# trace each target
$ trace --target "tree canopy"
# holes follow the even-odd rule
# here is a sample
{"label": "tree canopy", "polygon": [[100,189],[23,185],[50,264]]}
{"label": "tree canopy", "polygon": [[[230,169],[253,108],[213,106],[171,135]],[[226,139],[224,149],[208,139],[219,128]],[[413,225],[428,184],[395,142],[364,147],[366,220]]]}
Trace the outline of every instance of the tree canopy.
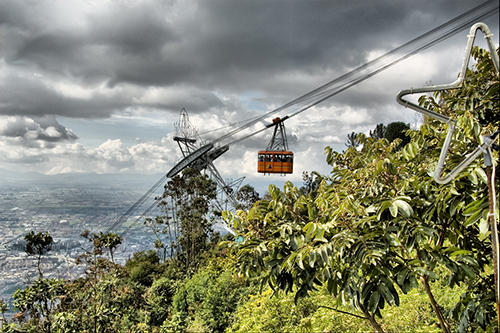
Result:
{"label": "tree canopy", "polygon": [[[290,182],[281,190],[272,184],[269,189],[271,200],[258,202],[249,212],[226,213],[226,218],[240,233],[244,241],[234,246],[239,258],[235,266],[242,275],[262,274],[262,282],[268,284],[274,289],[295,293],[297,299],[324,285],[339,302],[352,305],[378,332],[384,331],[377,320],[386,305],[399,305],[400,296],[421,285],[425,290],[443,332],[449,332],[453,323],[460,331],[476,325],[486,329],[495,316],[493,282],[491,271],[491,245],[488,238],[487,219],[487,196],[486,175],[482,168],[482,161],[477,160],[448,185],[438,185],[429,175],[438,158],[446,130],[442,123],[430,119],[417,131],[406,131],[410,141],[404,146],[401,138],[378,140],[358,134],[356,138],[362,146],[361,150],[351,149],[341,153],[326,147],[327,161],[332,167],[331,176],[323,180],[315,196],[305,196]],[[454,117],[461,131],[456,136],[447,162],[450,169],[457,165],[466,153],[472,151],[481,141],[481,135],[494,132],[494,122],[486,123],[486,114],[495,113],[498,120],[498,99],[490,93],[498,88],[498,78],[490,73],[494,68],[487,63],[489,58],[486,52],[476,47],[472,52],[477,63],[474,69],[468,72],[463,88],[421,97],[420,104]],[[468,290],[447,319],[433,295],[430,282],[439,279],[450,288],[466,285]]]}

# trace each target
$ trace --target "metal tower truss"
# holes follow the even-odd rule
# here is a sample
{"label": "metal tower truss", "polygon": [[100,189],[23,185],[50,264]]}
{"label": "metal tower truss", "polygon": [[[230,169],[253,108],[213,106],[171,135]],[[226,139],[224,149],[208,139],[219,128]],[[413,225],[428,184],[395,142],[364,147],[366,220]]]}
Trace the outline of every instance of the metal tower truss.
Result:
{"label": "metal tower truss", "polygon": [[189,120],[189,117],[184,107],[180,112],[179,122],[173,124],[177,130],[177,135],[173,139],[177,142],[180,149],[184,158],[191,154],[203,145],[199,144],[202,142],[201,138],[198,133],[196,129]]}
{"label": "metal tower truss", "polygon": [[230,206],[234,208],[237,203],[235,194],[241,183],[245,177],[239,178],[238,181],[227,184],[222,177],[212,162],[230,149],[228,145],[216,147],[211,143],[205,143],[201,138],[197,130],[190,121],[187,111],[183,108],[180,114],[179,122],[174,124],[177,129],[177,134],[173,140],[177,142],[183,157],[167,175],[170,178],[174,176],[187,167],[190,167],[199,170],[203,170],[212,179],[217,182],[218,190],[218,196],[213,204],[216,208],[222,211],[228,209]]}

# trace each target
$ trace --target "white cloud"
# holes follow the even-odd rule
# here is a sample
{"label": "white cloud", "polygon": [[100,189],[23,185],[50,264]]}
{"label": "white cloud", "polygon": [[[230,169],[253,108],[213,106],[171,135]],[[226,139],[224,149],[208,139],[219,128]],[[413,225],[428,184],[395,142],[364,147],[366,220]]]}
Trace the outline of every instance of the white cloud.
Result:
{"label": "white cloud", "polygon": [[305,137],[305,141],[317,143],[339,143],[343,141],[337,136],[327,135],[325,136],[316,137],[314,136],[307,136]]}

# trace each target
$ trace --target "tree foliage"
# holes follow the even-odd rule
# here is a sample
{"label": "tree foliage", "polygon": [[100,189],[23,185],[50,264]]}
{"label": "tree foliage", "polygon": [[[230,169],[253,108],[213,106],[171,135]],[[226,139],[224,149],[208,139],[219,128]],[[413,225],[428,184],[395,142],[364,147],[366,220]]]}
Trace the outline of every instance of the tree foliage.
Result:
{"label": "tree foliage", "polygon": [[[157,219],[145,221],[154,226],[157,235],[165,235],[167,239],[163,240],[159,237],[155,245],[158,248],[163,248],[165,252],[170,248],[170,258],[176,258],[189,274],[193,274],[197,269],[203,254],[207,248],[209,237],[212,232],[212,222],[209,218],[210,206],[210,201],[215,199],[217,187],[215,182],[197,170],[187,168],[181,174],[174,177],[165,185],[165,189],[159,204],[165,215],[156,217]],[[175,214],[171,213],[174,206]]]}
{"label": "tree foliage", "polygon": [[[451,326],[457,325],[461,331],[478,324],[484,329],[491,324],[494,313],[492,303],[479,301],[474,290],[478,280],[489,279],[490,275],[487,268],[490,262],[491,247],[484,228],[487,196],[486,178],[480,161],[476,161],[448,185],[439,185],[428,175],[436,161],[445,135],[444,124],[430,120],[418,131],[405,133],[412,139],[406,146],[399,137],[393,141],[368,138],[361,134],[356,137],[362,146],[362,150],[350,149],[340,154],[327,146],[327,161],[333,168],[330,183],[323,180],[315,197],[301,195],[300,191],[289,182],[282,190],[270,185],[271,200],[258,202],[248,213],[224,214],[231,225],[240,231],[244,241],[235,246],[239,257],[236,268],[242,274],[262,273],[262,283],[268,283],[274,290],[294,291],[297,300],[324,284],[332,296],[353,307],[379,332],[383,330],[376,319],[381,317],[385,306],[399,305],[401,293],[405,294],[422,284],[444,332],[449,332]],[[493,87],[499,80],[478,71],[470,71],[464,88],[420,99],[421,104],[452,115],[457,121],[460,129],[447,162],[450,169],[462,160],[465,153],[474,149],[481,141],[481,134],[493,132],[492,123],[481,129],[480,118],[486,107],[498,110],[498,101],[487,100],[465,103],[477,91],[471,86],[484,84]],[[457,285],[471,286],[462,299],[469,305],[456,305],[450,322],[435,299],[430,282],[441,278],[450,289]],[[473,54],[478,61],[477,68],[485,67],[480,59],[487,59],[479,49],[475,48]],[[437,96],[442,102],[434,102]],[[493,292],[490,286],[487,296]]]}
{"label": "tree foliage", "polygon": [[34,231],[30,231],[24,238],[26,242],[25,252],[31,256],[36,256],[37,260],[37,267],[39,274],[39,278],[43,278],[43,274],[41,268],[41,260],[42,256],[46,254],[51,250],[53,242],[52,236],[47,232],[43,233],[39,232],[35,234]]}
{"label": "tree foliage", "polygon": [[350,148],[352,147],[356,149],[358,146],[359,148],[360,143],[357,137],[358,135],[357,133],[353,132],[352,133],[347,135],[347,142],[345,143],[346,147]]}
{"label": "tree foliage", "polygon": [[393,122],[389,124],[388,124],[384,132],[384,136],[382,136],[390,142],[393,142],[394,140],[399,139],[401,140],[399,148],[404,146],[408,143],[410,142],[410,136],[406,135],[406,131],[410,129],[410,125],[403,122]]}
{"label": "tree foliage", "polygon": [[20,322],[26,321],[42,332],[52,332],[52,320],[51,316],[59,301],[59,297],[64,294],[64,281],[57,279],[47,279],[39,278],[24,289],[17,289],[13,296],[15,309],[19,311],[16,316],[16,319]]}
{"label": "tree foliage", "polygon": [[[361,147],[340,153],[326,147],[327,161],[332,167],[331,175],[305,174],[303,187],[299,189],[289,182],[281,189],[271,184],[268,194],[247,209],[223,214],[240,236],[215,246],[211,243],[210,221],[207,214],[214,187],[206,177],[190,169],[167,186],[165,200],[171,200],[183,210],[176,222],[165,217],[164,227],[176,225],[180,235],[193,238],[178,241],[178,257],[162,258],[153,250],[136,253],[124,266],[113,263],[113,252],[121,242],[118,236],[87,231],[81,235],[88,241],[88,249],[76,261],[86,265],[84,275],[71,281],[44,279],[40,271],[39,278],[14,293],[13,302],[17,312],[12,322],[5,322],[6,303],[0,302],[3,321],[0,332],[81,332],[138,333],[250,331],[277,332],[331,331],[458,332],[495,331],[494,282],[491,266],[491,243],[489,239],[486,177],[479,159],[447,185],[437,185],[431,177],[446,131],[442,123],[428,119],[418,131],[405,132],[412,139],[405,146],[399,138],[393,140],[356,135]],[[493,75],[488,53],[474,47],[475,67],[467,73],[465,85],[458,89],[420,98],[420,104],[453,117],[461,130],[454,136],[444,172],[452,169],[481,142],[481,136],[492,132],[498,125],[498,78]],[[29,254],[40,256],[46,253],[50,243],[48,236],[39,241],[35,233],[31,233]],[[234,268],[240,275],[235,275],[228,267]],[[259,296],[258,281],[262,292]]]}
{"label": "tree foliage", "polygon": [[370,129],[369,135],[376,140],[384,138],[384,135],[386,130],[386,126],[381,123],[379,125],[378,123],[373,131],[373,133]]}
{"label": "tree foliage", "polygon": [[315,195],[323,179],[326,179],[326,177],[322,175],[315,171],[312,171],[309,175],[309,173],[305,171],[302,173],[303,185],[299,190],[301,194],[308,195]]}
{"label": "tree foliage", "polygon": [[248,210],[260,199],[259,194],[255,189],[254,187],[248,184],[243,186],[238,190],[236,194],[236,198],[238,201],[238,205],[236,209]]}

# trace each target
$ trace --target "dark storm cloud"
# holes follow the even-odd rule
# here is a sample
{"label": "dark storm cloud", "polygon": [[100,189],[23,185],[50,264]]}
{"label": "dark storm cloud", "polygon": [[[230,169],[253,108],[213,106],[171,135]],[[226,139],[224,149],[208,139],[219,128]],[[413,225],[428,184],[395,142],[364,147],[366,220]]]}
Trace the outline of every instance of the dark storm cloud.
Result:
{"label": "dark storm cloud", "polygon": [[96,72],[105,72],[113,82],[136,82],[156,85],[171,84],[180,80],[213,82],[215,78],[230,78],[234,81],[248,81],[237,74],[247,71],[278,71],[302,66],[303,70],[318,70],[317,66],[358,65],[366,49],[402,43],[433,27],[471,7],[473,1],[390,1],[315,2],[281,1],[202,1],[185,16],[172,15],[180,3],[159,3],[148,1],[141,2],[113,3],[101,12],[87,14],[80,28],[51,27],[50,14],[42,15],[46,22],[29,23],[32,18],[21,13],[45,9],[40,3],[4,15],[18,16],[5,21],[13,34],[23,37],[21,45],[10,52],[12,61],[31,61],[44,68],[68,70],[72,73],[92,76]]}
{"label": "dark storm cloud", "polygon": [[[280,105],[365,62],[368,52],[375,49],[389,50],[475,6],[476,1],[404,1],[383,0],[379,1],[161,1],[137,1],[104,3],[93,10],[71,11],[71,3],[60,9],[51,1],[24,2],[14,1],[3,1],[0,8],[1,46],[0,54],[11,70],[38,71],[51,80],[65,80],[94,90],[92,98],[85,99],[65,96],[51,86],[26,76],[6,76],[0,83],[0,114],[39,115],[51,114],[85,118],[106,117],[128,107],[162,108],[176,112],[187,103],[194,112],[213,108],[224,109],[224,102],[214,95],[215,90],[229,94],[240,94],[250,91],[263,92],[262,100]],[[138,98],[150,87],[184,89],[189,92],[190,99],[183,102],[147,102],[134,104],[133,99]],[[101,94],[98,89],[103,83],[110,89],[127,85],[138,88],[125,93]],[[318,82],[302,79],[315,76]]]}
{"label": "dark storm cloud", "polygon": [[44,147],[53,147],[53,143],[63,141],[73,141],[77,139],[77,136],[70,130],[58,123],[54,116],[36,117],[30,118],[17,116],[6,120],[0,129],[0,136],[12,139],[16,139],[25,146],[32,147],[40,147],[38,140],[48,142],[49,144],[45,144]]}
{"label": "dark storm cloud", "polygon": [[35,76],[28,78],[15,75],[8,77],[0,83],[0,113],[6,115],[22,115],[33,116],[56,115],[62,115],[70,117],[92,118],[101,117],[107,117],[114,111],[130,105],[129,100],[130,96],[114,96],[110,98],[97,92],[89,99],[76,98],[67,96],[56,90],[51,86]]}

